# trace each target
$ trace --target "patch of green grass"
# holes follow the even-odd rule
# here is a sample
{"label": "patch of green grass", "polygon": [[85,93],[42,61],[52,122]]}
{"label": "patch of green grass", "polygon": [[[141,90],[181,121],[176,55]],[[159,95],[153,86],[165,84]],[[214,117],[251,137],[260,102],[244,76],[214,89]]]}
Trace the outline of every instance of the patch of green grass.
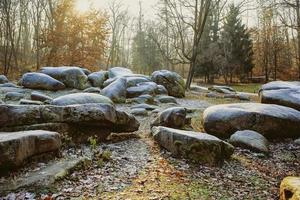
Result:
{"label": "patch of green grass", "polygon": [[262,85],[260,84],[238,84],[236,85],[231,85],[231,87],[237,91],[242,92],[252,93],[256,93],[256,95],[259,91]]}
{"label": "patch of green grass", "polygon": [[[259,91],[262,85],[263,84],[250,83],[248,84],[229,84],[228,86],[233,88],[234,89],[239,92],[256,93],[256,95]],[[225,85],[223,84],[219,84],[215,83],[217,84],[200,84],[201,86],[206,87],[208,88],[213,86],[216,85]]]}

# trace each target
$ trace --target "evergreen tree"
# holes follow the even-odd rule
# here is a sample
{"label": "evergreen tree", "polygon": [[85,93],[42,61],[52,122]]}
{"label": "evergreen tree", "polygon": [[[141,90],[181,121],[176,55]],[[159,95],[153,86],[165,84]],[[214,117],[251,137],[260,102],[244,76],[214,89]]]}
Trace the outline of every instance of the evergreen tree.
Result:
{"label": "evergreen tree", "polygon": [[228,63],[225,70],[225,79],[227,82],[227,77],[230,76],[230,82],[234,81],[233,80],[233,75],[235,74],[239,76],[240,80],[243,80],[252,70],[254,66],[252,62],[253,60],[253,56],[252,41],[250,37],[249,31],[243,23],[240,17],[240,9],[233,4],[230,4],[229,11],[224,23],[224,26],[221,34],[222,38],[222,42],[226,59]]}

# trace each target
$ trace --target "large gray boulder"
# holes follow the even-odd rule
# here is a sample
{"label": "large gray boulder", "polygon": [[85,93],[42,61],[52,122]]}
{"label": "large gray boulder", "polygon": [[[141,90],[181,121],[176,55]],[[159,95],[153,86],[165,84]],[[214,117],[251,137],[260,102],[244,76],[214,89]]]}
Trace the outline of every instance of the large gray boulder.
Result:
{"label": "large gray boulder", "polygon": [[262,135],[254,131],[246,130],[244,131],[238,131],[231,136],[229,142],[233,145],[239,147],[246,148],[252,150],[256,152],[264,153],[268,154],[269,152],[269,144],[267,139]]}
{"label": "large gray boulder", "polygon": [[122,67],[116,67],[109,69],[109,78],[122,77],[126,76],[127,75],[132,75],[133,73],[130,69]]}
{"label": "large gray boulder", "polygon": [[156,92],[158,87],[157,88],[157,84],[153,82],[143,82],[145,83],[141,83],[134,87],[131,87],[127,88],[127,98],[134,98],[143,95],[155,95]]}
{"label": "large gray boulder", "polygon": [[93,87],[97,87],[102,88],[104,87],[104,83],[108,78],[108,72],[106,71],[98,71],[100,72],[95,72],[91,74],[88,76],[88,80],[89,80]]}
{"label": "large gray boulder", "polygon": [[158,117],[151,123],[152,128],[154,126],[161,126],[173,128],[184,128],[185,124],[186,126],[187,118],[186,120],[187,111],[185,108],[181,107],[173,107],[165,110],[160,113],[159,113]]}
{"label": "large gray boulder", "polygon": [[153,81],[159,85],[163,85],[168,91],[168,95],[176,97],[181,98],[185,96],[185,83],[183,78],[178,74],[177,73],[165,70],[161,70],[161,71],[154,71],[151,77],[152,81]]}
{"label": "large gray boulder", "polygon": [[53,91],[62,90],[66,88],[64,84],[48,75],[41,73],[27,73],[25,74],[24,74],[20,82],[21,85],[26,88],[33,89],[37,89]]}
{"label": "large gray boulder", "polygon": [[9,82],[9,81],[5,75],[0,75],[0,84],[4,84]]}
{"label": "large gray boulder", "polygon": [[89,80],[88,82],[88,77],[83,69],[78,67],[70,67],[64,66],[62,67],[46,67],[42,68],[40,72],[44,74],[46,74],[54,78],[55,79],[60,81],[65,84],[66,87],[71,88],[83,90],[89,87],[90,87]]}
{"label": "large gray boulder", "polygon": [[258,132],[267,138],[281,138],[300,137],[300,112],[294,109],[277,105],[273,105],[254,103],[242,103],[240,104],[232,104],[212,106],[205,110],[203,118],[204,118],[204,127],[207,133],[214,135],[221,138],[228,138],[237,131],[242,130],[252,130]]}
{"label": "large gray boulder", "polygon": [[113,102],[107,97],[103,96],[99,94],[91,93],[77,93],[73,94],[70,94],[53,99],[53,100],[51,103],[52,105],[63,106],[81,104],[89,104],[100,103],[104,103],[108,104],[113,105]]}
{"label": "large gray boulder", "polygon": [[109,85],[121,77],[124,78],[126,78],[127,83],[127,87],[131,87],[136,86],[141,83],[147,82],[151,82],[151,79],[147,76],[139,74],[131,74],[129,75],[119,76],[112,78],[107,79],[103,84],[103,87],[105,87]]}
{"label": "large gray boulder", "polygon": [[290,107],[300,111],[300,87],[296,88],[288,89],[282,89],[266,90],[262,90],[260,93],[260,99],[261,103],[271,104],[275,104]]}
{"label": "large gray boulder", "polygon": [[142,83],[151,82],[151,79],[147,77],[143,76],[128,76],[127,78],[126,76],[127,86],[128,87],[132,87],[137,86],[137,85]]}
{"label": "large gray boulder", "polygon": [[270,90],[289,89],[293,89],[298,88],[300,87],[300,82],[298,81],[291,82],[285,81],[274,81],[263,85],[261,89],[261,91]]}
{"label": "large gray boulder", "polygon": [[190,159],[195,162],[198,162],[211,165],[221,165],[225,159],[229,159],[232,154],[233,154],[234,148],[233,146],[221,140],[214,136],[203,133],[173,129],[164,127],[152,127],[152,133],[155,140],[163,147],[169,151],[175,156],[181,156],[185,158]]}
{"label": "large gray boulder", "polygon": [[9,170],[9,169],[21,166],[24,161],[32,156],[38,155],[49,152],[58,151],[61,146],[61,142],[59,134],[55,132],[52,132],[39,130],[37,131],[13,132],[6,133],[4,132],[0,132],[0,166],[1,172]]}
{"label": "large gray boulder", "polygon": [[121,111],[117,111],[114,106],[107,104],[85,104],[83,105],[59,106],[46,105],[38,106],[30,105],[26,106],[18,105],[0,105],[0,127],[3,128],[16,127],[42,124],[53,123],[66,123],[73,129],[77,129],[84,133],[92,130],[92,134],[107,134],[106,130],[117,132],[132,132],[138,130],[139,126],[139,122],[133,116]]}
{"label": "large gray boulder", "polygon": [[115,81],[106,87],[102,90],[101,94],[111,99],[113,102],[118,103],[124,103],[126,102],[127,86],[126,78],[119,78],[119,79]]}

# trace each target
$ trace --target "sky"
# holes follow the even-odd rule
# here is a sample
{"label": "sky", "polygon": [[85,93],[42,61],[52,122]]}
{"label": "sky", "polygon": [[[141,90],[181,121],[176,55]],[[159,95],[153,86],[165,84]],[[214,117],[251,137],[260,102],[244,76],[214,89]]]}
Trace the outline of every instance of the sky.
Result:
{"label": "sky", "polygon": [[[121,0],[121,1],[124,6],[124,8],[128,8],[128,10],[131,16],[138,16],[139,8],[139,2],[141,1],[142,2],[142,6],[144,17],[144,19],[148,20],[149,19],[154,19],[156,16],[156,11],[158,0]],[[111,0],[76,0],[77,10],[82,11],[82,12],[87,9],[89,9],[89,4],[91,3],[94,8],[105,9],[107,9],[109,4],[113,1]],[[243,19],[246,24],[251,27],[255,25],[257,21],[256,18],[256,10],[255,12],[254,10],[243,13]],[[230,0],[237,3],[242,0]]]}
{"label": "sky", "polygon": [[[158,0],[124,0],[121,2],[124,4],[124,8],[128,8],[129,13],[133,16],[137,16],[139,11],[139,3],[140,1],[142,2],[142,6],[145,19],[151,19],[155,17],[155,11],[156,13],[155,7],[157,4]],[[86,9],[87,3],[87,2],[91,2],[94,8],[106,9],[108,6],[112,1],[113,0],[77,0],[77,5],[78,9],[83,8],[83,10]]]}

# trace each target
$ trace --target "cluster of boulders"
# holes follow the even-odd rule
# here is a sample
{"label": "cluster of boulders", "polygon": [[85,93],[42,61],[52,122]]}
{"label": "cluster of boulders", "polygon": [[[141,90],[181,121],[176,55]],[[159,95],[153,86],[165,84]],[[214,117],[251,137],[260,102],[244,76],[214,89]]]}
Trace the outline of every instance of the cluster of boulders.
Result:
{"label": "cluster of boulders", "polygon": [[244,101],[250,101],[251,99],[250,93],[244,93],[235,91],[232,87],[226,86],[217,86],[217,85],[207,88],[199,86],[192,85],[191,87],[191,91],[198,94],[198,93],[205,94],[206,97],[209,98],[217,98],[230,99],[234,99]]}
{"label": "cluster of boulders", "polygon": [[132,113],[138,115],[146,115],[148,111],[156,110],[159,103],[177,103],[175,97],[184,97],[185,89],[184,81],[178,74],[164,70],[155,72],[150,76],[135,74],[129,69],[120,67],[113,68],[108,71],[103,71],[92,73],[86,69],[78,67],[44,67],[39,72],[25,73],[17,85],[12,83],[3,75],[0,76],[0,91],[3,97],[0,104],[0,169],[8,169],[20,166],[26,158],[49,152],[57,151],[61,145],[61,137],[69,137],[75,142],[87,142],[88,137],[96,135],[99,140],[105,140],[111,133],[126,132],[133,132],[138,130],[140,125],[137,119],[133,115],[116,109],[115,103],[125,103],[130,98],[129,102],[136,104],[132,107]]}
{"label": "cluster of boulders", "polygon": [[213,106],[204,111],[204,127],[207,133],[211,134],[224,139],[228,139],[233,144],[237,146],[241,146],[264,153],[268,153],[268,143],[267,139],[275,139],[296,138],[300,138],[300,113],[299,109],[300,103],[300,82],[285,82],[280,81],[276,82],[273,82],[263,85],[259,95],[262,103],[250,103],[230,104]]}
{"label": "cluster of boulders", "polygon": [[152,95],[168,95],[178,97],[184,97],[185,91],[185,84],[183,78],[176,73],[165,70],[154,72],[150,77],[145,75],[135,74],[129,69],[120,67],[113,68],[108,71],[103,71],[92,73],[85,69],[77,67],[44,67],[38,72],[24,74],[22,78],[19,82],[20,85],[26,88],[33,89],[37,89],[54,91],[63,90],[66,88],[70,88],[82,90],[86,92],[99,93],[109,98],[116,103],[124,103],[127,98],[135,98],[145,94]]}

